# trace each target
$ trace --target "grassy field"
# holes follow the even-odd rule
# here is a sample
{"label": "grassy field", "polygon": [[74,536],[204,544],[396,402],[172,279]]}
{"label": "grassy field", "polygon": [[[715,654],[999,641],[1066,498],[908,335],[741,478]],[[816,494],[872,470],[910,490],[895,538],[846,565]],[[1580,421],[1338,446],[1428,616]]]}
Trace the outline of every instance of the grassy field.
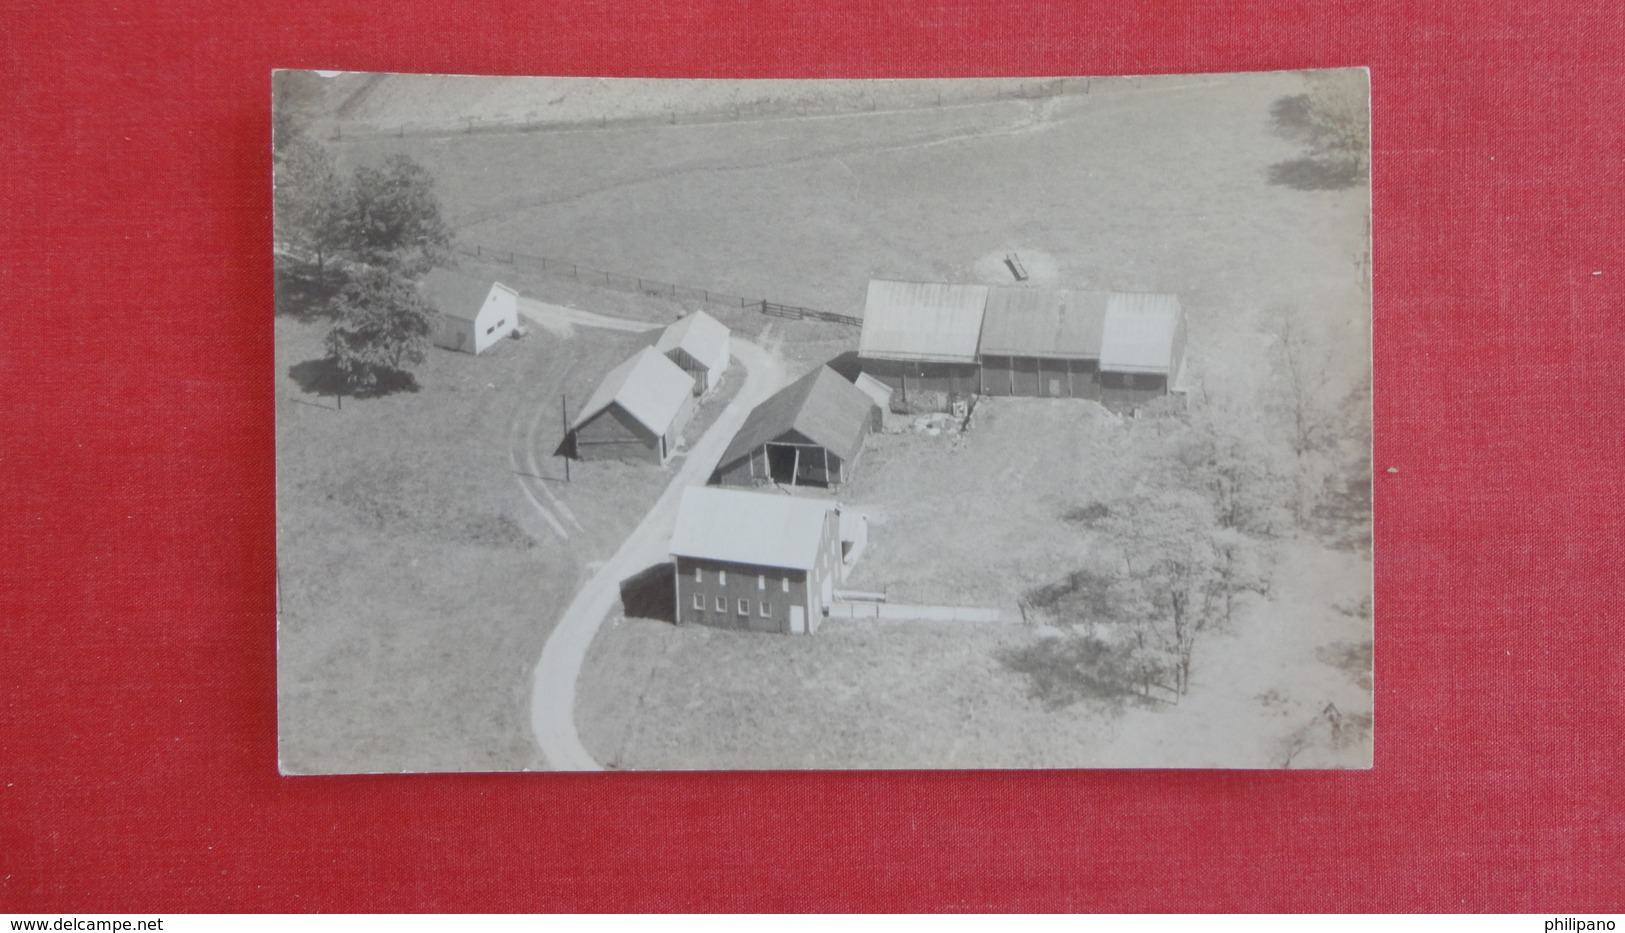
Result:
{"label": "grassy field", "polygon": [[[464,244],[570,259],[615,272],[857,315],[871,276],[1005,283],[998,258],[1014,250],[1046,281],[1069,287],[1178,292],[1189,316],[1190,368],[1201,394],[1243,405],[1272,386],[1272,328],[1287,317],[1310,345],[1328,397],[1340,398],[1369,378],[1369,298],[1363,283],[1369,189],[1304,191],[1270,182],[1270,166],[1300,154],[1298,145],[1271,131],[1269,104],[1306,88],[1302,75],[1280,74],[1094,83],[1092,93],[884,113],[845,113],[751,122],[344,140],[338,151],[347,164],[405,151],[435,172],[448,215]],[[1303,542],[1285,558],[1316,585],[1247,608],[1233,632],[1207,645],[1187,702],[1170,709],[1087,701],[1054,707],[1019,657],[1054,633],[1024,628],[832,622],[814,639],[760,639],[631,619],[604,627],[582,677],[578,719],[589,747],[605,762],[627,767],[1213,764],[1228,750],[1238,763],[1358,764],[1370,745],[1335,748],[1312,737],[1324,701],[1369,726],[1370,690],[1353,675],[1369,655],[1369,620],[1332,608],[1369,588],[1369,556]],[[874,513],[871,547],[850,585],[889,589],[894,600],[997,605],[1077,564],[1089,539],[1056,517],[1110,480],[1112,452],[1143,426],[1117,424],[1089,405],[999,400],[983,409],[975,435],[958,449],[947,439],[897,435],[874,438],[845,497]],[[341,742],[381,715],[394,735],[410,735],[418,707],[358,703],[353,694],[436,690],[461,705],[428,715],[438,723],[484,717],[501,704],[452,697],[445,687],[342,687],[354,639],[304,655],[326,664],[312,677],[307,719],[353,719]],[[780,350],[794,374],[856,346],[855,330],[706,308],[744,335]],[[513,267],[497,276],[539,300],[654,321],[671,320],[683,304],[591,287]],[[402,611],[469,618],[466,576],[428,583],[392,560],[359,569],[418,601]],[[543,631],[532,642],[504,641],[509,666],[486,669],[485,693],[521,693]],[[613,502],[601,536],[623,534],[635,518],[632,503]],[[463,486],[457,500],[491,510],[505,493]],[[418,395],[379,400],[377,406],[418,404],[435,390],[433,372]],[[380,670],[421,674],[435,667],[416,655]],[[386,94],[369,103],[366,118],[381,125],[391,120]],[[483,767],[450,742],[443,767]],[[543,530],[526,535],[534,549],[563,549]],[[387,425],[429,443],[433,428]]]}
{"label": "grassy field", "polygon": [[528,720],[529,672],[552,625],[593,562],[610,555],[663,488],[670,474],[650,467],[615,463],[573,464],[569,484],[554,452],[562,438],[558,396],[567,391],[578,405],[597,378],[640,345],[640,335],[581,329],[567,338],[535,329],[527,340],[502,342],[480,357],[433,349],[417,374],[418,390],[372,399],[338,399],[308,391],[289,373],[320,357],[325,323],[280,316],[276,322],[278,371],[279,709],[282,762],[291,772],[356,771],[498,770],[528,767],[536,757]]}

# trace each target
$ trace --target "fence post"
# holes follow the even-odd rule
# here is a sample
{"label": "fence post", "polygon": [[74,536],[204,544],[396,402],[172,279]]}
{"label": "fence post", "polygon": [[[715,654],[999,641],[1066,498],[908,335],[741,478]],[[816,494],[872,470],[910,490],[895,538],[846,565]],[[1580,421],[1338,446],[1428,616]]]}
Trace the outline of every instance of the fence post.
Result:
{"label": "fence post", "polygon": [[480,244],[476,244],[475,250],[475,254],[477,258],[481,256],[481,248]]}

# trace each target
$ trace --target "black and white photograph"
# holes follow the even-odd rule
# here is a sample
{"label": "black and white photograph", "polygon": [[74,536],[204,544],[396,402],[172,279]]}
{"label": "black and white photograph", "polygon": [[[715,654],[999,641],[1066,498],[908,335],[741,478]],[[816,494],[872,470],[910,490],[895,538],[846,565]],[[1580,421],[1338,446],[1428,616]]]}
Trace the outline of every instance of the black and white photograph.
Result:
{"label": "black and white photograph", "polygon": [[273,74],[278,744],[284,774],[506,771],[1150,768],[1365,769],[1373,762],[1372,444],[1370,110],[1365,69],[1113,77],[839,80],[547,78],[282,71]]}

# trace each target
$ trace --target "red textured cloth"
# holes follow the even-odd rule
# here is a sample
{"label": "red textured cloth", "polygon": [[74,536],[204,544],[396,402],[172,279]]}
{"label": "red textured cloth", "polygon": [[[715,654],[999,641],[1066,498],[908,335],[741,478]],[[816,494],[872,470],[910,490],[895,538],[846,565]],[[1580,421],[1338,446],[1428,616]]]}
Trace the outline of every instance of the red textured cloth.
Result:
{"label": "red textured cloth", "polygon": [[[1616,2],[1180,2],[632,3],[29,3],[0,4],[0,490],[0,911],[739,909],[1480,910],[1583,912],[1625,907],[1625,632],[1621,521],[1625,148],[1625,21]],[[820,77],[1098,74],[1272,69],[1369,64],[1374,98],[1377,543],[1377,766],[1369,773],[1119,772],[471,776],[279,778],[275,760],[274,520],[268,73],[273,67],[519,74]]]}

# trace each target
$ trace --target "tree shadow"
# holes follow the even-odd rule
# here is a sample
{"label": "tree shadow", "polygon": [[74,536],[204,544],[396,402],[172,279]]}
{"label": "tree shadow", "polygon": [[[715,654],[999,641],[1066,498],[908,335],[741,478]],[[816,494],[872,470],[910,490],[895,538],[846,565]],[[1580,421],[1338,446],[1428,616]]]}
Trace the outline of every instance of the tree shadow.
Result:
{"label": "tree shadow", "polygon": [[289,367],[288,374],[306,393],[322,396],[334,396],[361,399],[378,398],[402,392],[418,392],[420,387],[412,373],[398,370],[380,370],[371,386],[353,388],[348,385],[343,373],[332,358],[323,357],[302,362]]}
{"label": "tree shadow", "polygon": [[1032,643],[1003,650],[996,657],[1003,666],[1026,677],[1028,681],[1028,695],[1042,704],[1049,711],[1056,711],[1085,700],[1102,702],[1116,712],[1130,705],[1145,705],[1150,702],[1137,690],[1133,652],[1128,646],[1114,645],[1096,637],[1070,635],[1057,638],[1045,638]]}
{"label": "tree shadow", "polygon": [[275,311],[276,315],[307,321],[330,319],[334,316],[332,301],[344,283],[344,277],[330,266],[324,274],[319,274],[314,265],[287,256],[278,256],[275,265]]}
{"label": "tree shadow", "polygon": [[675,569],[672,564],[663,562],[646,568],[621,582],[621,598],[625,616],[669,622],[676,622],[675,589]]}
{"label": "tree shadow", "polygon": [[1275,163],[1268,168],[1269,184],[1307,191],[1316,190],[1341,190],[1357,186],[1365,180],[1360,160],[1341,157],[1326,156],[1322,157],[1303,156]]}

